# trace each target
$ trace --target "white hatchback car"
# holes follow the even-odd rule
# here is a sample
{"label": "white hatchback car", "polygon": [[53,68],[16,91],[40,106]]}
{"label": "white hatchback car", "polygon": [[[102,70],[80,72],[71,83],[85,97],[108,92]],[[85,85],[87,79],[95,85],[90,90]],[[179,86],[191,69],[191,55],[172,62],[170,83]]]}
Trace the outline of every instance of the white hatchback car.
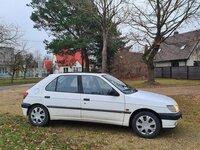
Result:
{"label": "white hatchback car", "polygon": [[131,126],[139,136],[149,138],[155,137],[159,133],[161,128],[175,128],[178,120],[181,116],[178,105],[172,98],[162,95],[134,89],[116,78],[108,74],[82,73],[66,73],[64,74],[56,74],[50,75],[38,83],[24,93],[24,99],[22,105],[23,114],[29,117],[29,120],[32,125],[39,126],[45,126],[49,120],[73,120],[95,122],[112,124],[126,126]]}

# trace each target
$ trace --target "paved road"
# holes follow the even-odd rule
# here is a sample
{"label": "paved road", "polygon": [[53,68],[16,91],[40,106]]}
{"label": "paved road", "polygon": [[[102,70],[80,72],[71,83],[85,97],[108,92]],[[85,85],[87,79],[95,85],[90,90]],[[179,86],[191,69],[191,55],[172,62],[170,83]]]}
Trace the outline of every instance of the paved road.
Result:
{"label": "paved road", "polygon": [[5,90],[13,89],[23,87],[30,87],[34,85],[35,84],[21,84],[23,85],[18,85],[4,86],[0,86],[0,91]]}

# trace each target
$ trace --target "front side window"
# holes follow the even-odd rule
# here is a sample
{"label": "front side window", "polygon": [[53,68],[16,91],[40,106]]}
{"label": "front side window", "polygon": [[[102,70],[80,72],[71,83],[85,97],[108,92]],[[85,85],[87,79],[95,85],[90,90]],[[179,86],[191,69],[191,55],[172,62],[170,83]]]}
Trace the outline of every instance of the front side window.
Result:
{"label": "front side window", "polygon": [[62,75],[64,76],[60,76],[55,79],[48,84],[46,88],[47,91],[65,92],[70,93],[78,93],[78,87],[77,76],[75,75]]}
{"label": "front side window", "polygon": [[111,95],[111,93],[113,90],[113,89],[110,85],[100,78],[96,76],[86,75],[82,76],[82,77],[83,93],[86,94],[91,94],[106,95]]}

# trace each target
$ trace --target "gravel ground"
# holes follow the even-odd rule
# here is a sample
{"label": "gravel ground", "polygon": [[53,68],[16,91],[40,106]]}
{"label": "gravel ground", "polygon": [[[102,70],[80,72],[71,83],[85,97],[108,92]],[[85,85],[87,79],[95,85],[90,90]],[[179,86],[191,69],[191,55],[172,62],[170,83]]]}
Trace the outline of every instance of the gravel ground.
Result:
{"label": "gravel ground", "polygon": [[194,86],[188,86],[172,87],[167,87],[151,88],[144,88],[140,90],[143,90],[153,92],[166,95],[199,95],[200,93],[200,85],[196,85]]}

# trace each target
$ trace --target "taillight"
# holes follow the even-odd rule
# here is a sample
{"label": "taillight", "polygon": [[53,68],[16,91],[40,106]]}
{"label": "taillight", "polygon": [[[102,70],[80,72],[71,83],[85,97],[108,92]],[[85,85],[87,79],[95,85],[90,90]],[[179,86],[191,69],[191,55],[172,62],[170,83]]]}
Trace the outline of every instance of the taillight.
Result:
{"label": "taillight", "polygon": [[25,99],[28,94],[28,92],[24,92],[23,98]]}

